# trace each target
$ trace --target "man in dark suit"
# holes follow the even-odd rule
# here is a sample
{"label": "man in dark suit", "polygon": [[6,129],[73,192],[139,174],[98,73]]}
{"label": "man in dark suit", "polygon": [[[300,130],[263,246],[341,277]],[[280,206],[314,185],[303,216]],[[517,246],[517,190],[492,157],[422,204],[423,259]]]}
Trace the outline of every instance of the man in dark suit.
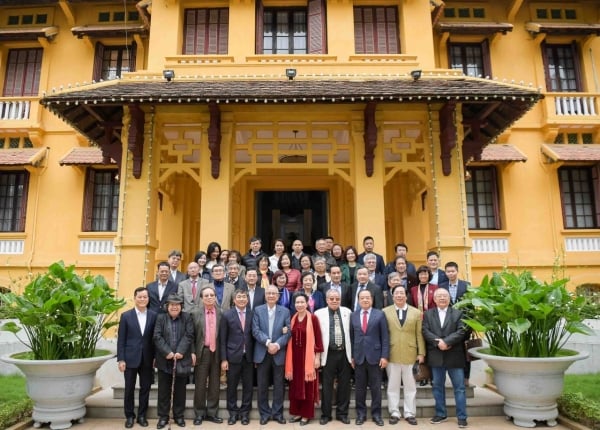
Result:
{"label": "man in dark suit", "polygon": [[[253,376],[254,372],[253,353],[254,339],[252,335],[252,311],[247,310],[248,299],[247,292],[242,289],[237,289],[234,294],[234,307],[224,312],[221,319],[220,328],[220,345],[221,369],[227,372],[227,407],[229,414],[228,424],[233,425],[240,419],[242,425],[248,425],[253,393]],[[242,397],[241,406],[237,407],[237,389],[240,379],[242,383]]]}
{"label": "man in dark suit", "polygon": [[371,387],[371,413],[373,421],[379,426],[385,425],[381,415],[381,393],[382,371],[388,364],[390,348],[388,327],[386,317],[382,311],[372,307],[373,301],[371,290],[361,290],[358,297],[361,308],[351,314],[350,334],[352,346],[352,366],[355,372],[355,396],[357,417],[356,425],[363,425],[367,415],[366,398],[367,387]]}
{"label": "man in dark suit", "polygon": [[157,313],[148,309],[149,298],[148,291],[145,287],[139,287],[134,290],[134,308],[125,312],[121,315],[118,329],[117,350],[118,369],[124,373],[125,390],[124,395],[124,411],[126,418],[125,428],[132,428],[136,416],[134,412],[134,401],[136,381],[138,374],[140,383],[137,422],[144,427],[148,426],[146,415],[148,407],[150,390],[153,378],[153,369],[154,351],[153,334]]}
{"label": "man in dark suit", "polygon": [[453,305],[462,298],[462,296],[466,293],[469,283],[465,281],[458,278],[458,264],[452,261],[445,264],[445,273],[448,279],[443,281],[438,284],[438,288],[444,288],[449,291],[450,295],[450,305]]}
{"label": "man in dark suit", "polygon": [[[256,307],[253,314],[252,330],[255,341],[254,350],[254,361],[257,366],[257,380],[258,384],[257,397],[261,425],[266,425],[271,418],[282,424],[286,423],[283,413],[284,387],[284,371],[286,347],[291,334],[290,313],[288,309],[277,304],[279,293],[277,286],[271,285],[266,288],[265,294],[266,298],[266,304]],[[273,383],[273,396],[272,407],[269,407],[268,396],[269,381],[272,377]]]}
{"label": "man in dark suit", "polygon": [[170,268],[170,280],[178,284],[186,279],[186,275],[179,270],[179,266],[181,262],[182,256],[181,251],[177,250],[171,250],[168,256],[168,261]]}
{"label": "man in dark suit", "polygon": [[216,292],[211,286],[205,284],[200,291],[200,295],[202,302],[200,306],[195,308],[191,313],[194,322],[195,336],[195,360],[196,366],[194,373],[195,390],[194,395],[194,425],[201,425],[203,419],[219,424],[223,421],[218,415],[220,381],[219,334],[221,311],[216,302]]}
{"label": "man in dark suit", "polygon": [[258,277],[256,269],[247,269],[245,277],[245,290],[248,294],[248,302],[247,306],[248,310],[252,311],[258,306],[262,305],[266,303],[265,298],[265,291],[262,287],[257,287]]}
{"label": "man in dark suit", "polygon": [[404,243],[397,243],[394,248],[395,250],[395,255],[394,259],[386,265],[384,274],[387,275],[393,272],[398,271],[396,267],[396,258],[400,257],[404,258],[406,267],[406,273],[412,277],[416,277],[416,266],[411,262],[407,260],[408,246]]}
{"label": "man in dark suit", "polygon": [[170,277],[170,267],[168,262],[163,261],[158,263],[157,281],[150,283],[145,287],[148,289],[149,301],[148,308],[159,314],[166,312],[165,308],[166,300],[170,294],[177,294],[179,285],[172,281]]}
{"label": "man in dark suit", "polygon": [[426,359],[428,364],[431,368],[433,380],[433,394],[435,402],[435,416],[429,421],[435,424],[447,421],[447,414],[445,394],[445,388],[446,372],[450,377],[454,391],[457,418],[459,428],[467,427],[467,415],[464,376],[464,368],[466,359],[464,346],[465,334],[465,327],[462,320],[463,316],[462,312],[450,306],[450,295],[447,289],[439,288],[434,291],[434,300],[436,307],[430,309],[425,312],[422,328],[427,350]]}
{"label": "man in dark suit", "polygon": [[351,310],[355,311],[360,308],[360,304],[358,300],[358,296],[359,292],[365,289],[371,291],[373,299],[373,307],[377,309],[382,309],[384,301],[382,291],[380,287],[372,282],[369,281],[369,273],[367,268],[361,267],[356,272],[356,283],[352,287],[352,299]]}
{"label": "man in dark suit", "polygon": [[235,262],[229,262],[226,267],[227,271],[227,275],[225,281],[233,285],[234,285],[234,291],[240,289],[245,289],[246,283],[244,279],[239,276],[240,272],[240,265]]}
{"label": "man in dark suit", "polygon": [[326,297],[327,292],[331,289],[337,290],[339,292],[341,299],[341,304],[338,305],[351,309],[352,303],[352,292],[350,287],[341,281],[342,276],[342,272],[340,266],[332,266],[330,270],[330,276],[331,280],[330,282],[321,284],[320,289],[324,297]]}
{"label": "man in dark suit", "polygon": [[429,283],[434,285],[438,285],[448,280],[445,271],[439,268],[440,261],[439,254],[435,251],[429,251],[427,254],[427,265],[432,273],[432,277]]}
{"label": "man in dark suit", "polygon": [[374,238],[371,236],[366,236],[363,240],[363,244],[364,252],[358,255],[357,259],[358,263],[365,265],[364,264],[364,259],[365,255],[371,253],[376,256],[376,273],[383,274],[385,270],[385,262],[384,258],[380,255],[374,252]]}
{"label": "man in dark suit", "polygon": [[208,285],[214,289],[216,293],[216,305],[223,311],[231,308],[233,300],[233,295],[235,288],[233,284],[225,281],[225,267],[220,263],[215,263],[211,269],[211,274],[213,279]]}

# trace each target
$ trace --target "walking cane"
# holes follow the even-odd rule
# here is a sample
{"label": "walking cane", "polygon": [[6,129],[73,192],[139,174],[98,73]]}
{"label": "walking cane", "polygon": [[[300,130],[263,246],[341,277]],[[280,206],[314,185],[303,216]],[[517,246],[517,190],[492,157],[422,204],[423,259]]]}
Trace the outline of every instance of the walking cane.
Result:
{"label": "walking cane", "polygon": [[171,414],[173,419],[168,421],[168,430],[171,430],[171,423],[174,419],[175,421],[174,411],[174,407],[173,403],[175,386],[176,372],[176,366],[177,360],[174,356],[173,362],[174,361],[172,372],[172,380],[171,387],[170,400]]}

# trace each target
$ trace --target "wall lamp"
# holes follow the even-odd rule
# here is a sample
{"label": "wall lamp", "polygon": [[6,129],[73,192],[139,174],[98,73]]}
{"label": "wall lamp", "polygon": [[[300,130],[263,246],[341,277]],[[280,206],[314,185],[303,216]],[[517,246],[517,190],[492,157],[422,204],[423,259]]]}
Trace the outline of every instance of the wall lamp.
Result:
{"label": "wall lamp", "polygon": [[169,82],[174,79],[175,75],[175,74],[174,70],[170,69],[166,70],[163,70],[163,77]]}
{"label": "wall lamp", "polygon": [[410,72],[410,74],[414,81],[416,81],[420,79],[422,74],[422,70],[414,70]]}
{"label": "wall lamp", "polygon": [[286,75],[290,81],[294,79],[296,77],[297,73],[296,69],[294,68],[287,68],[285,74],[286,72]]}

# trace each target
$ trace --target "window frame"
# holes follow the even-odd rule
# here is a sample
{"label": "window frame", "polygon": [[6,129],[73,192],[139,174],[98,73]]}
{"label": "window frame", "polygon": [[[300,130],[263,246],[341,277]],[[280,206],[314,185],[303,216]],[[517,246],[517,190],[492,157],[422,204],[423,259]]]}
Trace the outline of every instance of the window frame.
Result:
{"label": "window frame", "polygon": [[[598,165],[594,166],[576,166],[566,165],[560,167],[557,171],[557,176],[560,193],[561,210],[563,218],[563,227],[569,230],[592,229],[596,229],[600,228],[600,190],[599,169]],[[583,202],[584,205],[591,206],[591,210],[589,214],[579,214],[577,208],[582,205],[577,200],[576,194],[583,194],[580,192],[576,193],[573,184],[573,177],[572,172],[576,171],[580,172],[586,171],[589,177],[586,180],[588,188],[587,195],[589,202]],[[579,225],[578,221],[578,217],[591,218],[592,224]],[[565,184],[562,177],[562,172],[569,172],[569,177],[567,181],[569,184],[569,190],[565,190]],[[570,217],[574,224],[570,225]],[[571,214],[567,213],[570,208]]]}
{"label": "window frame", "polygon": [[[17,183],[12,187],[21,187],[22,189],[20,196],[14,190],[11,199],[13,202],[13,208],[6,208],[0,207],[0,232],[6,233],[11,232],[25,232],[28,197],[30,175],[27,170],[4,170],[0,172],[0,205],[4,204],[4,196],[2,195],[4,186],[4,177],[14,176],[18,180],[17,174],[21,179],[21,183]],[[10,228],[6,229],[4,227],[5,222],[4,213],[6,211],[12,211],[7,221],[11,224]]]}
{"label": "window frame", "polygon": [[[9,49],[6,58],[6,65],[4,69],[5,75],[2,97],[18,97],[37,96],[39,92],[39,88],[41,76],[41,70],[44,52],[43,48],[17,48],[15,49]],[[27,55],[24,63],[22,55]]]}
{"label": "window frame", "polygon": [[[400,54],[401,49],[399,13],[397,6],[353,6],[353,17],[355,53],[359,55]],[[371,11],[372,22],[368,22],[365,18],[365,11]],[[389,13],[393,11],[394,21],[388,21]],[[381,16],[378,12],[382,10],[385,17],[383,21],[379,20]],[[383,44],[380,39],[386,39]]]}
{"label": "window frame", "polygon": [[[123,62],[122,55],[124,51],[129,51],[129,62],[128,69],[125,73],[130,72],[134,72],[136,69],[137,43],[134,41],[129,45],[108,45],[98,41],[95,46],[94,61],[92,79],[96,81],[116,79],[118,77],[122,77],[123,69]],[[118,60],[120,64],[116,72],[115,77],[105,77],[103,76],[105,60],[104,59],[106,52],[116,51],[118,52],[119,60]]]}
{"label": "window frame", "polygon": [[[229,7],[223,8],[193,8],[185,9],[184,14],[184,28],[182,52],[183,55],[228,55],[229,19],[230,18]],[[217,21],[210,22],[215,18],[214,13],[217,14]],[[203,23],[198,22],[199,18],[205,18]],[[193,17],[195,25],[189,22]],[[200,44],[202,44],[202,49],[198,49]],[[210,49],[213,45],[216,49]],[[188,51],[188,47],[194,48]],[[204,13],[204,17],[200,15]],[[194,16],[189,16],[194,13]],[[198,37],[203,33],[200,38]]]}
{"label": "window frame", "polygon": [[[576,40],[569,44],[561,43],[548,43],[544,41],[541,45],[541,49],[544,69],[544,75],[547,92],[583,92],[581,74],[581,58],[579,54],[578,45]],[[557,83],[560,84],[560,88],[554,89],[552,87],[552,80],[550,77],[550,61],[556,60],[557,54],[556,49],[561,48],[567,50],[564,52],[570,52],[573,63],[573,69],[574,76],[573,80],[575,84],[575,89],[565,89],[564,79],[556,79]],[[554,47],[554,52],[553,59],[549,58],[547,50]],[[556,67],[553,62],[552,67]],[[562,67],[559,63],[558,67]]]}
{"label": "window frame", "polygon": [[[265,7],[263,13],[263,40],[262,44],[263,48],[262,54],[267,55],[275,55],[279,54],[290,55],[304,55],[308,53],[308,40],[309,36],[308,29],[308,18],[309,16],[307,8],[299,7]],[[287,36],[278,36],[278,27],[279,23],[276,16],[281,13],[286,13],[288,29]],[[294,15],[298,13],[304,14],[304,36],[295,36],[294,31],[296,24]],[[269,13],[273,15],[273,19],[271,23],[272,31],[272,36],[268,37],[265,35],[269,25],[265,16]],[[278,39],[288,39],[287,49],[283,49],[279,53],[277,43]],[[295,48],[294,44],[296,37],[301,37],[304,41],[304,48]],[[272,39],[270,52],[266,52],[265,43],[266,39]]]}
{"label": "window frame", "polygon": [[[467,64],[464,63],[467,55],[465,51],[467,48],[478,47],[481,49],[481,60],[482,72],[481,77],[483,78],[492,76],[491,57],[488,38],[487,38],[480,42],[448,42],[447,47],[448,63],[448,67],[455,70],[462,70],[466,76],[470,76],[468,73]],[[453,66],[453,48],[460,47],[461,49],[461,69],[455,68]]]}
{"label": "window frame", "polygon": [[[496,166],[487,166],[469,167],[468,170],[470,174],[470,187],[472,191],[473,199],[473,205],[469,204],[469,198],[468,183],[465,183],[465,192],[466,198],[468,226],[469,230],[500,230],[502,227],[502,222],[500,214],[499,187],[498,174]],[[486,226],[482,227],[482,223],[481,218],[485,215],[479,215],[479,209],[482,205],[478,203],[483,192],[491,198],[491,205],[485,206],[491,206],[492,216],[485,216],[486,219],[493,218],[493,227]],[[485,172],[490,172],[491,176],[489,179],[491,189],[481,192],[477,191],[478,172]],[[475,226],[471,226],[471,217],[469,214],[469,206],[473,207]]]}
{"label": "window frame", "polygon": [[[82,224],[82,231],[87,232],[115,232],[118,227],[118,212],[120,196],[120,185],[118,177],[118,169],[96,169],[91,167],[86,170],[85,183]],[[97,194],[97,185],[108,185],[106,184],[99,184],[98,175],[110,175],[111,181],[110,186],[113,187],[110,196],[110,200],[107,206],[98,207],[96,197],[106,196],[106,194]],[[100,216],[97,214],[107,210],[105,209],[108,208],[107,212],[108,216]],[[104,224],[104,228],[97,228],[97,223]],[[115,195],[115,186],[116,188],[116,196]]]}

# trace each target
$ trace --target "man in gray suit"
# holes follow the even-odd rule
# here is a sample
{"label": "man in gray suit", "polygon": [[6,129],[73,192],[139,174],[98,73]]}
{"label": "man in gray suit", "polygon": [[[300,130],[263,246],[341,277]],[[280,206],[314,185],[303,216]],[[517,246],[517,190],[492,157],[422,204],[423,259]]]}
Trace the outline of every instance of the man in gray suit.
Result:
{"label": "man in gray suit", "polygon": [[191,314],[193,318],[195,331],[195,359],[196,367],[194,372],[195,376],[194,410],[195,414],[194,425],[200,425],[203,419],[216,423],[222,423],[222,419],[218,415],[220,380],[219,335],[219,328],[221,316],[221,311],[216,304],[216,295],[214,290],[210,285],[205,285],[200,292],[202,303],[200,307],[195,307]]}
{"label": "man in gray suit", "polygon": [[464,369],[466,357],[464,348],[465,330],[462,312],[450,306],[450,293],[445,288],[437,288],[434,293],[434,301],[437,306],[425,311],[422,328],[427,350],[426,358],[428,364],[431,368],[433,380],[433,392],[435,403],[435,416],[429,421],[434,424],[447,421],[447,414],[445,394],[445,388],[446,372],[450,377],[454,391],[457,418],[459,428],[467,428],[467,418],[466,399],[464,379]]}
{"label": "man in gray suit", "polygon": [[230,309],[232,307],[234,295],[235,286],[229,282],[225,282],[225,268],[222,264],[218,263],[211,268],[211,272],[213,281],[208,284],[216,291],[216,305],[223,311]]}
{"label": "man in gray suit", "polygon": [[188,266],[188,278],[178,284],[178,295],[183,298],[184,302],[183,312],[191,312],[196,307],[201,306],[201,299],[200,292],[203,286],[209,282],[209,281],[199,276],[199,265],[195,262],[190,262]]}
{"label": "man in gray suit", "polygon": [[[282,424],[287,424],[283,414],[284,386],[284,371],[286,347],[291,334],[290,313],[288,309],[277,304],[279,297],[279,292],[276,286],[270,285],[265,290],[266,303],[255,308],[253,316],[252,332],[256,341],[254,349],[254,361],[257,365],[257,398],[261,425],[266,425],[271,418]],[[268,395],[269,381],[272,376],[273,382],[273,396],[272,407],[269,406]]]}

